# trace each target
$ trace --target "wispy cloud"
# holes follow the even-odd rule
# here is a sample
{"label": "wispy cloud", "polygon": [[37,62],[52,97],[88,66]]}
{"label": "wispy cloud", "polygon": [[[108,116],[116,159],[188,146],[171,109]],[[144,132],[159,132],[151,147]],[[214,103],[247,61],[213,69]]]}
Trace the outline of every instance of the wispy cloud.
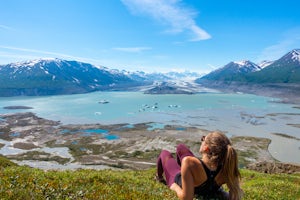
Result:
{"label": "wispy cloud", "polygon": [[138,53],[146,50],[150,50],[152,48],[148,47],[116,47],[112,49],[114,50],[126,52],[133,53]]}
{"label": "wispy cloud", "polygon": [[194,19],[197,13],[181,5],[179,0],[121,0],[123,3],[133,14],[146,15],[170,27],[167,32],[178,33],[186,32],[192,33],[193,37],[192,36],[191,41],[196,41],[210,39],[211,37],[207,32],[197,25]]}
{"label": "wispy cloud", "polygon": [[72,56],[64,54],[54,52],[39,50],[24,48],[15,47],[9,46],[4,46],[0,45],[0,48],[9,50],[20,51],[30,53],[35,53],[44,55],[48,55],[62,57],[72,57]]}
{"label": "wispy cloud", "polygon": [[5,59],[1,59],[1,64],[7,64],[6,60],[18,60],[16,61],[24,60],[37,59],[41,57],[38,57],[30,55],[26,55],[14,53],[9,53],[4,51],[0,51],[0,57],[2,57]]}
{"label": "wispy cloud", "polygon": [[0,24],[0,29],[8,30],[12,30],[13,28],[10,27],[2,24]]}
{"label": "wispy cloud", "polygon": [[282,56],[289,51],[290,51],[295,48],[299,48],[300,46],[300,27],[299,27],[292,29],[285,32],[282,39],[275,44],[270,46],[266,47],[259,56],[258,59],[259,61],[266,60],[274,60],[278,59]]}
{"label": "wispy cloud", "polygon": [[207,65],[211,70],[215,70],[219,68],[219,66],[216,66],[211,64],[207,64]]}
{"label": "wispy cloud", "polygon": [[51,57],[63,59],[67,59],[85,62],[88,62],[100,64],[102,61],[100,60],[89,58],[73,56],[71,55],[60,53],[55,52],[47,51],[33,49],[14,47],[10,46],[6,46],[0,45],[0,49],[8,50],[7,52],[3,52],[3,51],[0,53],[0,57],[6,57],[14,58],[20,60],[35,59],[40,58]]}

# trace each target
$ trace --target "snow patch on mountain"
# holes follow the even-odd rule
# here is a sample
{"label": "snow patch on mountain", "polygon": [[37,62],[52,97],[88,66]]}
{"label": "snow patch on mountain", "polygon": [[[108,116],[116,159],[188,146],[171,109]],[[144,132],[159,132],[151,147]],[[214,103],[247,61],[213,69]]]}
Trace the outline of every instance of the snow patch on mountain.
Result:
{"label": "snow patch on mountain", "polygon": [[260,61],[262,62],[258,63],[258,67],[259,65],[262,69],[274,63],[274,61],[270,61],[264,60],[265,61]]}
{"label": "snow patch on mountain", "polygon": [[55,58],[42,58],[40,59],[30,60],[21,62],[11,63],[10,66],[13,67],[19,68],[20,67],[32,67],[36,65],[37,64],[41,63],[42,65],[47,62],[51,62],[53,61],[58,62],[62,60]]}
{"label": "snow patch on mountain", "polygon": [[300,62],[300,49],[296,49],[292,51],[292,58],[295,62],[296,61]]}
{"label": "snow patch on mountain", "polygon": [[240,66],[241,67],[242,67],[248,64],[250,62],[246,60],[241,60],[243,61],[234,61],[234,63]]}
{"label": "snow patch on mountain", "polygon": [[243,61],[235,61],[232,63],[237,64],[238,67],[241,68],[248,68],[250,72],[251,71],[258,71],[262,68],[261,67],[254,63],[250,61],[246,60],[241,60]]}

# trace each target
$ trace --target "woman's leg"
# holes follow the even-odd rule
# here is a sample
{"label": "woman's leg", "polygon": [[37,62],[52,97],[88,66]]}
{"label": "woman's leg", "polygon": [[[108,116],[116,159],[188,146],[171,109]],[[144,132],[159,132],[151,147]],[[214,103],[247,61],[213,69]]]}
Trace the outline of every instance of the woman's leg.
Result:
{"label": "woman's leg", "polygon": [[180,173],[180,167],[169,151],[163,149],[157,160],[157,175],[159,179],[162,178],[163,178],[163,173],[164,173],[166,180],[167,185],[170,187],[174,181],[176,174]]}
{"label": "woman's leg", "polygon": [[176,149],[176,156],[178,165],[181,166],[182,159],[186,156],[193,156],[194,158],[194,154],[190,151],[190,149],[186,147],[187,146],[183,144],[179,144]]}

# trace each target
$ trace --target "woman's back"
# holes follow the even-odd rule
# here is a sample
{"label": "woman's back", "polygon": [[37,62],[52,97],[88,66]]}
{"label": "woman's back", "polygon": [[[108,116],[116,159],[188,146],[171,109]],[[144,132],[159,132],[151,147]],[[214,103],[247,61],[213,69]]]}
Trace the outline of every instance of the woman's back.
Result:
{"label": "woman's back", "polygon": [[[240,174],[238,168],[237,155],[228,138],[224,134],[217,132],[213,132],[201,138],[201,145],[199,151],[202,156],[202,160],[197,159],[194,155],[185,145],[181,144],[178,145],[176,151],[176,161],[170,152],[163,150],[158,158],[157,165],[157,176],[161,179],[164,172],[168,186],[177,193],[178,199],[187,200],[191,200],[195,196],[199,195],[206,196],[214,196],[221,193],[222,199],[228,199],[237,200],[241,199],[243,193],[240,187]],[[223,191],[221,187],[225,182],[229,190],[229,194]]]}
{"label": "woman's back", "polygon": [[199,158],[193,157],[185,157],[187,158],[183,159],[183,162],[188,162],[188,165],[191,165],[191,169],[190,167],[193,176],[194,182],[194,187],[197,188],[201,189],[201,186],[203,186],[203,184],[209,185],[210,184],[215,184],[214,187],[218,187],[218,188],[224,184],[225,183],[223,174],[221,172],[221,166],[220,166],[216,168],[209,168],[204,162],[204,161],[197,159]]}
{"label": "woman's back", "polygon": [[[209,169],[202,160],[200,160],[194,157],[186,157],[185,159],[184,157],[182,164],[187,167],[188,167],[192,174],[194,186],[194,196],[197,197],[202,197],[199,199],[228,199],[228,193],[224,192],[221,186],[224,184],[224,180],[223,176],[221,172],[221,167],[219,167],[215,169]],[[175,178],[175,182],[180,186],[182,187],[181,178],[181,174],[178,174]]]}

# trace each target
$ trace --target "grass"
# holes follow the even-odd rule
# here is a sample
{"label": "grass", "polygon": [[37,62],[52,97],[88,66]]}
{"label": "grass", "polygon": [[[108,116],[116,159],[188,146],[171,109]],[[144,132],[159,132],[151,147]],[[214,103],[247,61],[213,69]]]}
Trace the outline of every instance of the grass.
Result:
{"label": "grass", "polygon": [[300,199],[300,174],[271,174],[259,173],[254,171],[246,170],[241,170],[243,179],[243,183],[242,187],[245,193],[245,199],[268,199],[295,200]]}
{"label": "grass", "polygon": [[[99,171],[95,170],[57,171],[52,170],[48,171],[21,166],[17,166],[1,156],[0,158],[0,199],[26,200],[29,199],[94,199],[117,200],[137,199],[142,200],[157,199],[172,200],[177,198],[174,192],[168,189],[168,187],[157,182],[153,179],[155,172],[154,168],[146,170],[103,170]],[[243,180],[242,187],[245,193],[244,199],[270,199],[292,199],[290,200],[300,199],[300,174],[275,174],[271,175],[248,170],[241,170]]]}

